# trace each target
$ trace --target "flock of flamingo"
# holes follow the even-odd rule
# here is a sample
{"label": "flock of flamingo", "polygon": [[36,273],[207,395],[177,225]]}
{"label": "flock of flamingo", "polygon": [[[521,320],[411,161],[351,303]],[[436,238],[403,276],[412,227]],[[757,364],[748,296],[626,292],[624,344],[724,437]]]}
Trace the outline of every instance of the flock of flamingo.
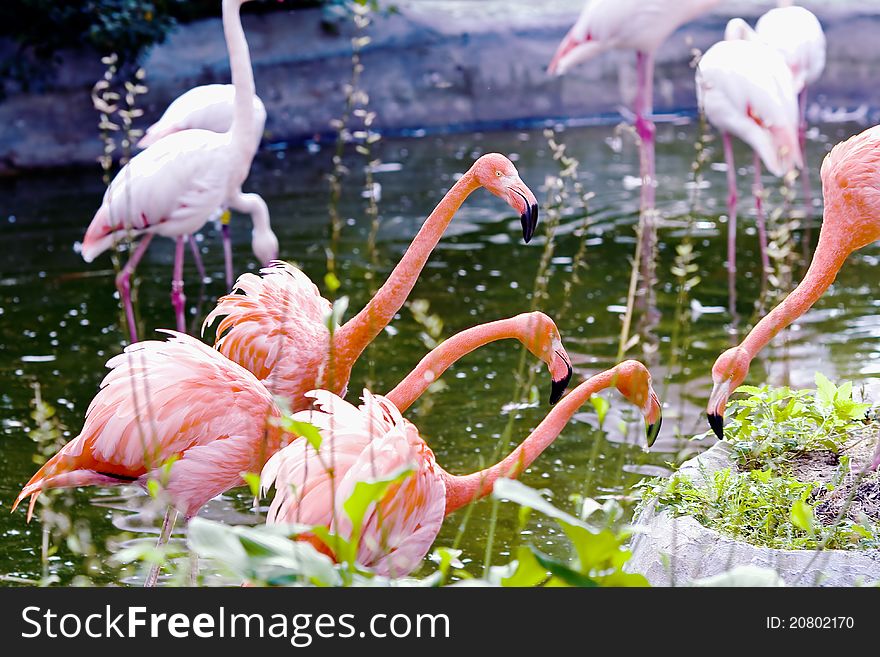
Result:
{"label": "flock of flamingo", "polygon": [[[343,505],[358,483],[405,473],[367,513],[359,535],[358,562],[380,574],[399,576],[412,572],[424,560],[446,515],[490,493],[498,477],[518,477],[547,447],[595,392],[614,387],[645,416],[648,447],[660,431],[661,405],[644,364],[630,360],[591,377],[563,396],[573,371],[557,327],[549,316],[537,311],[476,326],[451,337],[425,356],[412,372],[384,396],[364,390],[360,407],[343,400],[353,365],[404,304],[432,252],[459,208],[479,187],[502,199],[521,216],[524,241],[529,242],[538,221],[538,203],[510,160],[499,154],[482,155],[456,182],[432,212],[389,277],[363,309],[341,326],[330,325],[332,305],[302,271],[280,260],[265,201],[241,190],[260,142],[266,111],[256,92],[248,48],[239,13],[244,0],[222,0],[223,28],[229,53],[232,84],[198,87],[178,98],[139,143],[144,149],[116,175],[85,235],[81,253],[88,262],[125,239],[140,238],[116,280],[132,343],[106,364],[110,370],[87,411],[83,429],[26,483],[12,509],[29,496],[28,520],[40,492],[51,488],[160,482],[169,502],[159,541],[168,541],[178,513],[189,519],[210,499],[243,483],[243,474],[260,472],[263,490],[276,489],[266,523],[320,525],[346,538],[353,531]],[[787,5],[767,12],[753,29],[740,19],[730,21],[723,39],[704,53],[696,69],[698,100],[709,121],[722,132],[729,187],[728,269],[736,270],[736,182],[730,135],[741,138],[754,149],[757,182],[761,163],[776,176],[807,167],[804,158],[806,92],[824,69],[825,45],[821,25],[807,9]],[[515,338],[549,368],[553,409],[520,445],[496,465],[462,477],[446,472],[404,412],[453,362],[488,342]],[[736,346],[717,358],[707,410],[710,426],[721,440],[727,399],[746,378],[751,360],[776,334],[806,312],[827,289],[850,253],[880,238],[880,126],[841,142],[827,155],[821,169],[824,221],[811,265],[801,283]],[[641,138],[642,203],[654,203],[654,127],[651,121],[654,52],[676,28],[718,4],[720,0],[590,0],[552,58],[548,73],[558,74],[610,48],[633,49],[637,52],[636,130]],[[185,334],[182,268],[188,241],[200,272],[204,270],[191,236],[216,217],[223,217],[227,283],[231,290],[206,317],[203,329],[217,322],[214,348]],[[155,234],[176,240],[172,295],[178,328],[165,341],[137,341],[129,280]],[[253,220],[253,251],[265,266],[259,274],[243,273],[233,285],[227,209],[249,213]],[[319,429],[320,442],[297,436],[281,418],[286,413]],[[766,234],[758,189],[757,219],[763,266],[767,267]],[[333,548],[310,535],[304,538],[334,559]],[[159,567],[152,568],[145,584],[156,585]],[[880,465],[880,448],[871,467]]]}

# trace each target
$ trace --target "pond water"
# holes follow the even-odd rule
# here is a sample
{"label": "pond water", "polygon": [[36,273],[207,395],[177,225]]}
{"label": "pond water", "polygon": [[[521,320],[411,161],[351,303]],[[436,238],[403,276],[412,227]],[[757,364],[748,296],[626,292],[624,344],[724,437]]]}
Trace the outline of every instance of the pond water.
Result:
{"label": "pond water", "polygon": [[[706,430],[704,408],[712,362],[753,320],[761,283],[747,172],[741,169],[738,298],[739,323],[733,328],[727,309],[725,185],[722,166],[706,166],[697,214],[691,215],[690,171],[698,129],[695,122],[684,117],[659,125],[657,201],[660,212],[655,324],[628,355],[647,359],[665,406],[663,432],[650,454],[644,451],[641,419],[620,427],[624,405],[616,394],[607,394],[613,409],[602,431],[588,406],[523,477],[526,484],[546,490],[560,507],[573,511],[572,496],[614,497],[630,505],[632,487],[645,473],[652,474],[702,446],[685,439]],[[96,168],[0,180],[0,231],[5,254],[0,275],[0,417],[0,575],[32,579],[42,576],[40,523],[26,524],[24,512],[7,513],[19,490],[35,470],[35,444],[28,436],[34,381],[73,438],[105,372],[104,363],[125,345],[109,255],[86,266],[73,248],[99,203],[104,188]],[[565,213],[556,231],[547,297],[538,307],[556,319],[579,380],[614,364],[638,221],[637,152],[631,137],[614,138],[614,126],[565,127],[557,137],[580,162],[579,180],[592,193],[587,235],[580,235],[585,213],[575,208]],[[469,198],[431,258],[410,298],[430,301],[430,311],[442,317],[444,337],[472,325],[530,310],[535,276],[544,247],[543,227],[530,245],[521,242],[518,218],[499,200],[482,190]],[[545,179],[559,170],[540,128],[520,131],[383,139],[376,147],[384,166],[374,175],[381,188],[381,223],[375,255],[381,279],[390,271],[429,211],[478,154],[495,150],[513,156],[523,179],[543,200]],[[771,345],[752,366],[750,381],[810,386],[815,370],[873,388],[880,384],[880,320],[875,309],[875,269],[880,253],[874,244],[851,257],[834,287],[801,322]],[[445,374],[446,389],[432,395],[432,408],[409,411],[444,467],[458,473],[474,470],[491,458],[507,420],[521,348],[511,342],[494,344],[464,359]],[[283,258],[296,261],[315,282],[323,279],[329,242],[327,176],[334,147],[314,144],[310,147],[266,148],[260,153],[247,187],[262,194],[270,207]],[[374,391],[388,391],[427,351],[420,336],[423,329],[406,307],[355,369],[349,388],[351,400],[369,379]],[[339,246],[340,278],[355,310],[370,296],[364,274],[370,259],[360,160],[352,156],[340,206],[345,224]],[[101,565],[119,539],[135,491],[91,489],[75,492],[70,517],[88,525],[99,556],[89,572],[95,582],[113,581],[114,571]],[[169,297],[172,242],[158,238],[140,266],[140,311],[147,332],[174,324]],[[220,234],[210,226],[199,243],[213,280],[200,291],[192,261],[187,261],[186,284],[194,328],[224,291]],[[501,503],[492,562],[506,562],[511,549],[524,539],[555,555],[568,550],[550,523],[534,515],[524,538],[517,535],[515,508]],[[684,303],[698,309],[677,347],[672,343],[678,294],[671,267],[690,220],[701,280]],[[479,575],[493,504],[477,503],[460,544],[469,571]],[[818,190],[818,165],[830,146],[864,127],[843,122],[811,130],[808,156],[814,190]],[[247,490],[238,489],[209,505],[208,514],[232,522],[256,522]],[[549,377],[542,368],[536,377],[542,403],[516,411],[512,437],[520,441],[548,410]],[[63,545],[49,558],[48,571],[67,583],[83,571],[82,560]],[[249,247],[248,221],[233,221],[236,271],[257,268]],[[463,514],[448,519],[436,544],[452,545]],[[566,287],[582,237],[588,241],[578,282]],[[777,181],[767,176],[770,212],[783,204]],[[815,202],[803,223],[817,233],[822,208]],[[737,145],[738,162],[752,162],[742,145]],[[800,195],[788,209],[804,213]],[[713,161],[720,161],[720,142],[715,140]]]}

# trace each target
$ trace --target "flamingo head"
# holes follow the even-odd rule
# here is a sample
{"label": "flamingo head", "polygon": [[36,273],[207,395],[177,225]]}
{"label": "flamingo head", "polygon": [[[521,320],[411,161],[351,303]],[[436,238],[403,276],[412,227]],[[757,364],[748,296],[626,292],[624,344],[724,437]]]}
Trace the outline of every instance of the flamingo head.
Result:
{"label": "flamingo head", "polygon": [[520,214],[524,241],[527,243],[531,240],[538,222],[538,205],[536,197],[520,178],[515,166],[507,157],[496,153],[491,153],[482,156],[475,163],[472,170],[479,185],[485,188],[493,194],[503,199],[515,210]]}
{"label": "flamingo head", "polygon": [[646,422],[646,435],[648,448],[653,445],[660,431],[662,423],[662,405],[652,386],[650,373],[640,361],[628,360],[621,363],[615,367],[615,384],[619,392],[629,401],[635,405],[641,410]]}
{"label": "flamingo head", "polygon": [[769,171],[775,176],[782,177],[795,168],[803,169],[803,161],[798,138],[796,115],[793,115],[791,124],[771,123],[763,117],[750,105],[746,106],[746,116],[750,122],[746,128],[750,136],[747,140],[758,153],[762,161]]}
{"label": "flamingo head", "polygon": [[590,59],[597,55],[602,48],[599,42],[593,38],[587,26],[580,19],[566,35],[558,47],[547,69],[548,75],[562,75],[574,66]]}
{"label": "flamingo head", "polygon": [[727,24],[725,29],[724,36],[724,41],[741,40],[758,40],[759,38],[755,31],[746,21],[741,18],[732,18]]}
{"label": "flamingo head", "polygon": [[267,266],[273,261],[277,259],[279,251],[279,243],[275,234],[267,225],[265,228],[255,228],[252,233],[252,249],[255,255],[263,266]]}
{"label": "flamingo head", "polygon": [[552,406],[559,401],[566,389],[572,376],[572,369],[571,362],[563,346],[558,328],[550,317],[540,311],[518,315],[517,320],[525,324],[526,330],[521,333],[525,336],[523,344],[534,356],[547,364],[551,377],[551,391],[549,402]]}
{"label": "flamingo head", "polygon": [[730,395],[745,379],[748,373],[751,359],[748,353],[742,347],[734,347],[723,352],[716,361],[712,369],[713,388],[707,406],[707,416],[710,426],[718,439],[723,440],[723,421],[726,405]]}

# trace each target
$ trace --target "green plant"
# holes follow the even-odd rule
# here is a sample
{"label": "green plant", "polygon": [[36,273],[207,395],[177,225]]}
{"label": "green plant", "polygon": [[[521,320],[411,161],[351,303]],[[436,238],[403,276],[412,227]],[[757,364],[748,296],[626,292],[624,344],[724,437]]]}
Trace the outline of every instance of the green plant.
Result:
{"label": "green plant", "polygon": [[[520,504],[520,524],[523,529],[533,509],[554,520],[570,540],[575,556],[570,562],[550,557],[533,546],[520,546],[516,551],[516,558],[507,564],[491,567],[483,578],[476,578],[465,570],[458,558],[459,550],[437,547],[428,559],[437,564],[436,570],[423,577],[388,578],[377,575],[356,562],[359,531],[367,509],[381,500],[390,487],[411,474],[405,470],[386,478],[358,485],[343,506],[353,525],[349,538],[333,534],[327,528],[295,525],[282,526],[234,527],[199,518],[192,519],[189,528],[189,548],[199,556],[211,560],[232,578],[257,585],[284,586],[296,585],[319,586],[438,586],[446,584],[451,574],[470,585],[518,587],[527,586],[646,586],[647,582],[641,575],[626,573],[623,568],[631,553],[623,546],[630,535],[629,529],[612,529],[610,525],[620,517],[620,510],[613,501],[602,505],[591,499],[582,500],[580,517],[573,516],[556,508],[533,489],[513,480],[496,481],[493,497]],[[318,550],[311,540],[295,540],[315,536],[324,544],[332,547],[337,561]],[[596,526],[586,521],[600,515],[608,526]]]}
{"label": "green plant", "polygon": [[724,468],[704,476],[704,485],[697,484],[689,477],[676,474],[667,480],[655,479],[642,485],[644,503],[655,499],[659,509],[670,511],[673,516],[692,516],[703,525],[729,536],[757,545],[780,549],[815,549],[821,546],[830,549],[875,549],[880,547],[880,524],[867,521],[860,523],[846,520],[827,526],[818,523],[811,499],[823,484],[816,482],[801,482],[789,475],[778,473],[769,468],[739,472],[730,468]]}
{"label": "green plant", "polygon": [[815,377],[817,390],[793,390],[787,387],[755,386],[740,386],[736,392],[745,396],[732,400],[728,412],[729,420],[724,434],[731,443],[739,465],[749,469],[756,469],[786,461],[807,451],[822,449],[837,452],[849,433],[860,426],[870,405],[853,400],[853,388],[851,382],[845,382],[838,387],[818,372]]}
{"label": "green plant", "polygon": [[669,511],[674,516],[691,516],[707,527],[753,544],[781,549],[860,549],[880,547],[880,522],[862,515],[855,519],[846,516],[852,494],[836,517],[823,523],[817,516],[817,509],[825,494],[842,485],[850,476],[850,457],[842,454],[834,474],[828,481],[802,481],[794,475],[794,463],[807,452],[824,451],[837,454],[863,426],[869,405],[854,400],[852,384],[847,382],[837,386],[821,374],[816,373],[816,390],[793,390],[787,387],[742,386],[735,391],[742,396],[731,402],[725,435],[732,449],[736,467],[701,473],[702,483],[678,473],[667,479],[655,478],[642,481],[640,509],[653,500],[659,509]]}

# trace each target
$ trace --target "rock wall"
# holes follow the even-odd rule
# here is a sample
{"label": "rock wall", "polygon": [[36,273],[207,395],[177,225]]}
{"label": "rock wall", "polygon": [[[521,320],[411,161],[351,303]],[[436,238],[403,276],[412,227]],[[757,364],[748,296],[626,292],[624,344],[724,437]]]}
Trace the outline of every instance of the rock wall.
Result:
{"label": "rock wall", "polygon": [[[632,53],[609,53],[561,78],[549,78],[544,71],[559,41],[574,21],[584,0],[480,0],[393,0],[398,12],[377,17],[370,31],[372,41],[363,52],[364,73],[362,84],[369,94],[379,129],[394,132],[467,126],[487,127],[552,118],[581,117],[616,113],[632,92],[634,73]],[[329,120],[340,114],[351,69],[350,31],[334,36],[321,29],[319,9],[244,16],[255,72],[257,89],[268,109],[267,141],[294,141],[328,131]],[[101,150],[88,91],[103,71],[95,53],[67,52],[54,88],[40,93],[13,93],[0,104],[0,171],[93,163]],[[825,106],[879,106],[880,68],[880,4],[849,0],[842,2],[805,2],[824,23],[829,43],[828,66],[812,97]],[[227,57],[219,18],[183,25],[144,59],[150,92],[144,97],[144,126],[159,116],[172,99],[193,85],[229,81]],[[751,21],[776,2],[728,0],[711,13],[680,29],[658,52],[654,102],[658,112],[695,108],[691,48],[705,49],[720,37],[729,16],[740,15]]]}

